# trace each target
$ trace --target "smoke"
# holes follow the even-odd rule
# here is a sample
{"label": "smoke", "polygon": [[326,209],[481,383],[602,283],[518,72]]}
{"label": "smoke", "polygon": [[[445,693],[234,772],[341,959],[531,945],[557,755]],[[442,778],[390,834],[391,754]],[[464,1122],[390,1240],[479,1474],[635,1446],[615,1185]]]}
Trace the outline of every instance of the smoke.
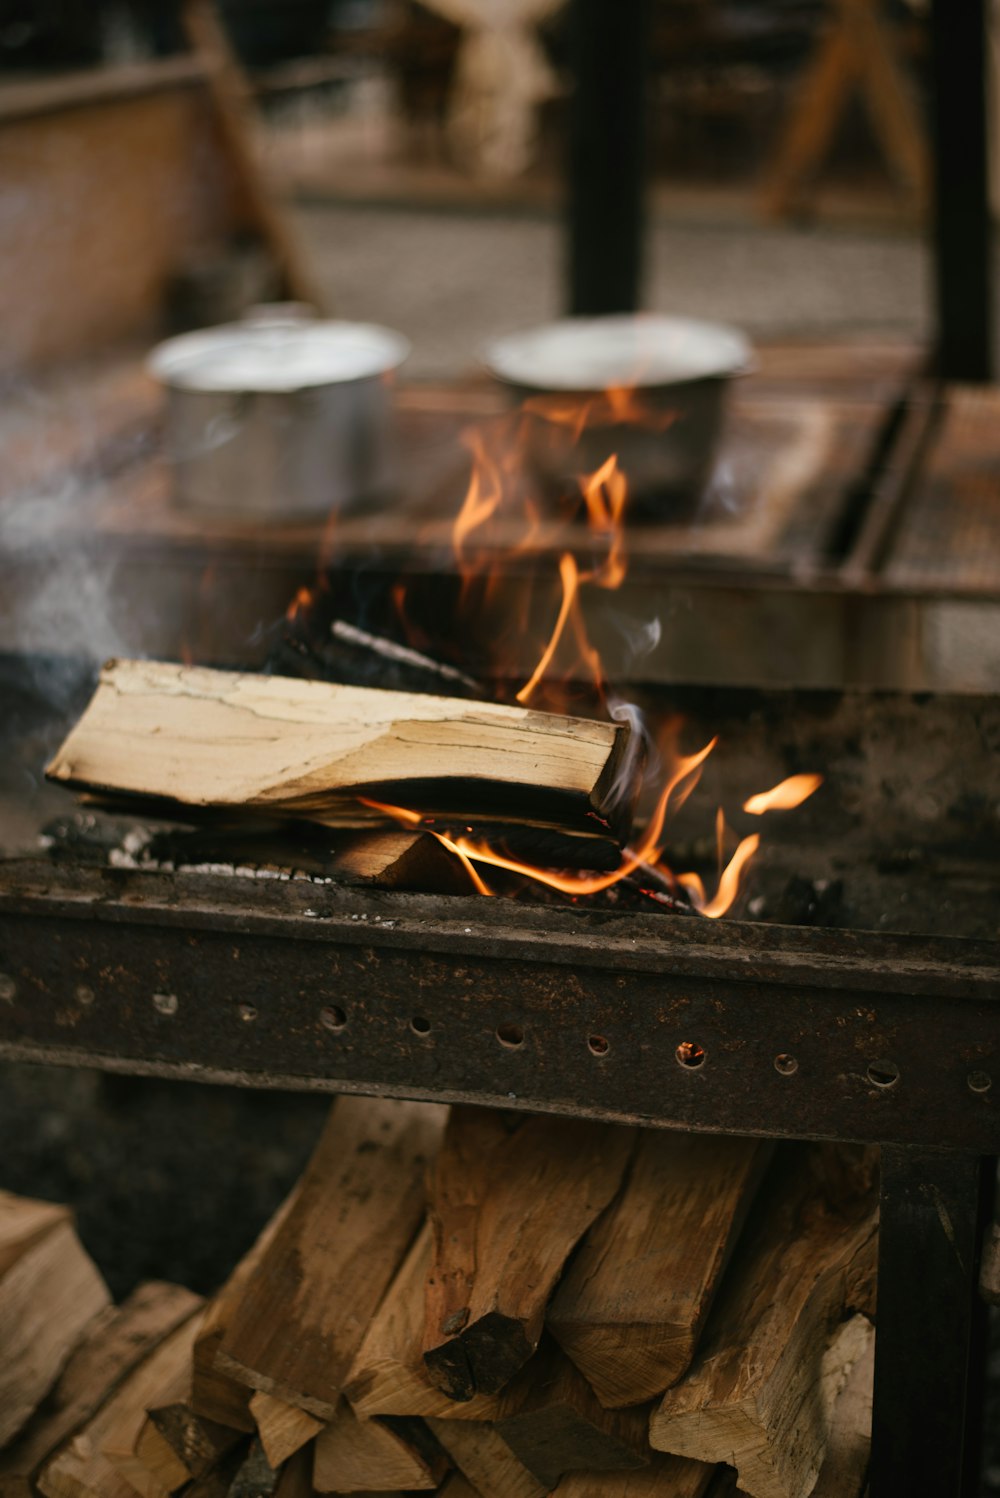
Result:
{"label": "smoke", "polygon": [[609,805],[616,809],[624,799],[634,797],[638,785],[645,786],[656,780],[660,766],[659,751],[647,725],[643,714],[637,705],[619,698],[610,697],[607,704],[610,717],[615,722],[628,725],[631,729],[627,749],[609,792]]}
{"label": "smoke", "polygon": [[626,649],[623,668],[628,669],[636,662],[650,656],[659,645],[662,635],[661,623],[659,617],[643,622],[632,619],[616,610],[611,616],[613,622],[625,641]]}
{"label": "smoke", "polygon": [[0,576],[3,580],[0,607],[0,650],[20,657],[36,688],[59,712],[70,708],[105,657],[128,653],[130,644],[114,606],[119,560],[93,529],[98,483],[86,479],[87,462],[58,471],[62,451],[87,454],[94,449],[83,395],[66,410],[65,391],[58,407],[25,380],[5,385],[0,443],[6,477],[16,473],[22,481],[0,499]]}

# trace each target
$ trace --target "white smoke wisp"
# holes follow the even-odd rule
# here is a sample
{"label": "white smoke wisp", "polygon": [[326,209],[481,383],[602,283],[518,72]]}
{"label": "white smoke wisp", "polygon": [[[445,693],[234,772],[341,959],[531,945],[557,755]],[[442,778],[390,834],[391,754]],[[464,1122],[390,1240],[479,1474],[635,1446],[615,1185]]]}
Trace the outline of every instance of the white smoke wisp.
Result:
{"label": "white smoke wisp", "polygon": [[655,741],[650,733],[643,714],[637,704],[613,697],[608,699],[608,711],[613,721],[629,725],[631,730],[627,749],[609,792],[609,806],[614,809],[625,799],[635,795],[637,785],[648,785],[657,779],[660,766],[659,752]]}
{"label": "white smoke wisp", "polygon": [[29,660],[37,689],[59,710],[68,705],[106,657],[133,653],[119,623],[120,609],[116,609],[116,579],[121,563],[90,525],[97,490],[93,475],[58,470],[48,454],[57,430],[63,436],[68,425],[87,438],[90,418],[83,399],[53,402],[31,382],[22,380],[5,382],[3,431],[0,437],[0,464],[7,453],[13,461],[5,469],[7,481],[20,470],[25,481],[0,497],[0,650]]}

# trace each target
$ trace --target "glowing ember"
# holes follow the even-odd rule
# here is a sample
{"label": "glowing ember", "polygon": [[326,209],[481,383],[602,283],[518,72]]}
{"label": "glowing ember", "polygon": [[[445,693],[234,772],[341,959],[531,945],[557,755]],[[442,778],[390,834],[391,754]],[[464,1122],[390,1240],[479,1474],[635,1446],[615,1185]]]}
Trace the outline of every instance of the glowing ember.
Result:
{"label": "glowing ember", "polygon": [[795,808],[801,804],[820,787],[824,778],[816,774],[805,773],[791,776],[768,791],[751,796],[743,805],[744,812],[759,815],[771,810],[786,810]]}

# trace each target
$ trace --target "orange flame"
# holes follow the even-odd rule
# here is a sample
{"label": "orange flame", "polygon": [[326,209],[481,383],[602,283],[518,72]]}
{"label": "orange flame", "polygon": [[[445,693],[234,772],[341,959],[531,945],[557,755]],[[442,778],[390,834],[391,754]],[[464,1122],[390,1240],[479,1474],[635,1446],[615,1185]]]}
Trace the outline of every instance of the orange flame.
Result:
{"label": "orange flame", "polygon": [[751,796],[743,805],[743,811],[757,816],[771,810],[785,810],[797,807],[816,791],[823,782],[823,776],[815,774],[805,773],[791,776],[768,791]]}
{"label": "orange flame", "polygon": [[554,656],[578,593],[579,575],[575,560],[571,554],[565,553],[560,560],[559,568],[562,585],[562,600],[558,616],[548,643],[529,680],[516,695],[516,700],[523,705],[527,703],[543,678]]}
{"label": "orange flame", "polygon": [[616,589],[624,580],[626,573],[624,542],[624,513],[627,494],[627,483],[624,475],[618,467],[617,455],[613,454],[592,474],[580,482],[587,508],[589,526],[595,531],[610,538],[609,550],[603,563],[584,579],[606,589]]}
{"label": "orange flame", "polygon": [[760,843],[760,834],[753,834],[741,840],[735,852],[721,874],[716,894],[710,901],[706,900],[703,882],[696,873],[679,874],[676,879],[685,888],[692,903],[702,916],[712,919],[717,919],[729,910],[738,893],[742,871],[749,860],[756,852]]}
{"label": "orange flame", "polygon": [[[462,436],[473,457],[469,483],[451,532],[451,546],[461,579],[460,598],[465,611],[477,610],[479,631],[500,644],[532,627],[534,565],[505,565],[530,553],[546,564],[557,554],[560,593],[555,619],[534,670],[515,696],[523,706],[534,700],[545,682],[548,705],[573,701],[570,691],[556,698],[553,685],[557,660],[572,691],[585,679],[591,680],[603,701],[606,683],[600,656],[589,640],[583,604],[586,586],[616,590],[627,572],[625,520],[629,486],[613,452],[591,473],[579,474],[579,498],[564,494],[551,510],[540,509],[521,463],[534,417],[569,429],[576,442],[588,426],[603,427],[610,439],[614,429],[628,424],[663,432],[676,415],[646,405],[634,388],[613,388],[596,397],[538,397],[524,403],[519,416],[492,421]],[[493,866],[575,898],[598,894],[643,870],[653,882],[663,878],[667,889],[683,890],[698,913],[715,920],[733,906],[746,868],[761,843],[757,834],[742,839],[726,862],[726,848],[734,842],[720,807],[717,816],[718,882],[710,897],[697,872],[675,875],[663,861],[667,812],[677,812],[700,783],[703,763],[717,743],[715,739],[690,756],[663,755],[673,767],[641,838],[623,850],[617,870],[600,874],[544,869],[502,853],[476,839],[472,828],[435,830],[433,816],[361,797],[363,804],[409,828],[426,830],[459,859],[474,888],[485,897],[494,894],[481,872]],[[746,801],[743,809],[752,815],[798,806],[823,783],[820,775],[797,775]],[[400,581],[392,595],[396,613],[413,647],[432,647],[407,609],[406,586]],[[316,590],[302,587],[287,610],[293,621],[316,602]],[[556,528],[570,517],[576,531],[559,545]],[[333,524],[324,535],[324,560],[333,542]],[[498,659],[498,678],[506,663]]]}
{"label": "orange flame", "polygon": [[466,543],[472,532],[480,528],[495,514],[503,499],[504,491],[498,467],[487,452],[481,434],[473,430],[466,438],[473,451],[473,466],[469,485],[460,510],[454,522],[452,540],[455,557],[460,569],[464,571],[467,565],[465,553]]}

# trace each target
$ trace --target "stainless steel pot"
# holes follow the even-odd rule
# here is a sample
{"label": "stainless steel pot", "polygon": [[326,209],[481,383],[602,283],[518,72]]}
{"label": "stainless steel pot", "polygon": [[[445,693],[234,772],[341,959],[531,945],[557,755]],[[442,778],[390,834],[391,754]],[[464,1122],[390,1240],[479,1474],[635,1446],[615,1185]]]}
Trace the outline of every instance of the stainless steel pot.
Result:
{"label": "stainless steel pot", "polygon": [[390,491],[396,485],[396,449],[390,389],[393,373],[410,352],[403,336],[375,325],[310,320],[291,312],[251,316],[244,322],[182,335],[160,345],[151,356],[148,367],[166,389],[166,452],[172,469],[174,502],[190,511],[276,521],[319,516]]}
{"label": "stainless steel pot", "polygon": [[613,452],[628,481],[632,512],[676,519],[698,501],[709,478],[719,444],[732,379],[751,367],[752,350],[742,333],[728,326],[688,319],[641,314],[564,320],[493,341],[482,353],[485,366],[525,406],[527,460],[544,485],[564,491],[575,489],[580,476],[596,471]]}

